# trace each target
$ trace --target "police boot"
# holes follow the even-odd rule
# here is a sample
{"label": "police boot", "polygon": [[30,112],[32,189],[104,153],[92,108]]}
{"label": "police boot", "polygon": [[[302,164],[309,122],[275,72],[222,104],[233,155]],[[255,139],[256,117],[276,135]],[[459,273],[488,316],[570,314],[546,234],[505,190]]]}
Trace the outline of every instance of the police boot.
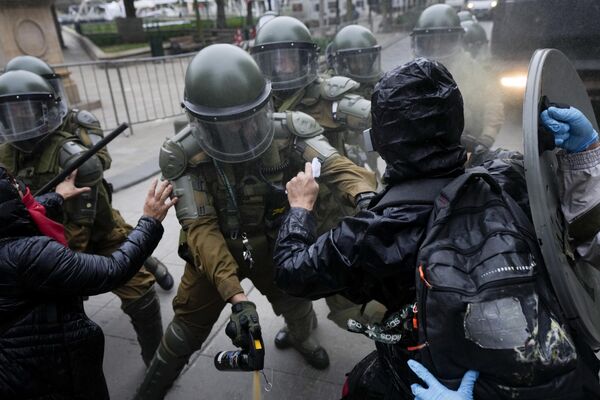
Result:
{"label": "police boot", "polygon": [[172,276],[165,265],[155,257],[151,256],[146,259],[144,263],[144,267],[155,277],[156,281],[160,287],[164,290],[169,291],[174,285],[174,280]]}
{"label": "police boot", "polygon": [[162,338],[162,324],[159,300],[153,286],[149,290],[140,297],[134,300],[129,300],[123,301],[122,309],[131,319],[132,324],[137,335],[137,338],[141,348],[141,354],[145,364],[149,364]]}
{"label": "police boot", "polygon": [[171,386],[182,370],[195,350],[201,346],[194,346],[192,334],[185,325],[176,319],[174,319],[167,328],[154,357],[149,365],[141,385],[138,389],[134,400],[162,400]]}
{"label": "police boot", "polygon": [[321,347],[317,340],[311,335],[316,326],[316,316],[311,308],[311,312],[307,318],[291,321],[286,318],[287,326],[285,326],[276,334],[275,343],[276,347],[282,349],[292,347],[299,352],[308,363],[310,365],[317,369],[326,369],[329,365],[329,358],[325,349]]}

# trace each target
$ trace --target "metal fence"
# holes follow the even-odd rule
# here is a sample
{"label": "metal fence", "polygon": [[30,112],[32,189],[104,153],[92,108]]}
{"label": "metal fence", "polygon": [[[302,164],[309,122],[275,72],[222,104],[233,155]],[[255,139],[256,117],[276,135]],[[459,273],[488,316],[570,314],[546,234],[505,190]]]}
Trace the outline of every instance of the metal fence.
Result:
{"label": "metal fence", "polygon": [[121,122],[126,121],[132,126],[141,123],[182,114],[181,102],[183,97],[185,70],[194,53],[173,56],[79,63],[54,65],[55,71],[61,74],[71,106],[91,111],[101,122],[103,129],[108,130],[114,129]]}

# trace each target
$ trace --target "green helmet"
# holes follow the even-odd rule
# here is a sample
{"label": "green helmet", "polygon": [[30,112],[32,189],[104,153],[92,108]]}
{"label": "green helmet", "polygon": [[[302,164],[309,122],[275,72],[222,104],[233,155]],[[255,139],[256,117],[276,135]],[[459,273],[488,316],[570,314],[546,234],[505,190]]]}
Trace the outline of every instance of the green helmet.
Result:
{"label": "green helmet", "polygon": [[250,55],[238,47],[228,44],[214,44],[203,49],[192,59],[186,71],[184,97],[183,105],[186,110],[192,129],[192,133],[207,154],[217,160],[231,163],[248,161],[261,155],[271,144],[274,134],[272,120],[273,109],[270,99],[271,87]]}
{"label": "green helmet", "polygon": [[478,22],[472,21],[466,21],[461,23],[465,31],[463,38],[463,43],[464,47],[474,58],[478,56],[482,49],[486,46],[488,42],[487,35],[484,29]]}
{"label": "green helmet", "polygon": [[5,72],[11,71],[22,70],[28,71],[36,74],[42,77],[51,85],[55,92],[60,97],[61,103],[61,113],[64,118],[68,111],[68,101],[61,77],[57,74],[54,71],[46,62],[36,57],[24,55],[25,56],[18,56],[10,60],[6,66]]}
{"label": "green helmet", "polygon": [[477,19],[470,11],[464,10],[460,11],[457,14],[461,23],[468,21],[473,21],[477,22]]}
{"label": "green helmet", "polygon": [[361,83],[367,83],[375,81],[381,76],[381,48],[372,32],[368,29],[359,25],[348,25],[339,31],[327,48],[327,61],[331,68],[333,68],[336,74],[349,77]]}
{"label": "green helmet", "polygon": [[60,101],[53,89],[43,78],[31,72],[18,70],[6,72],[0,76],[0,143],[10,143],[25,152],[30,152],[41,139],[59,127],[62,121],[60,110]]}
{"label": "green helmet", "polygon": [[302,22],[294,18],[285,16],[279,16],[272,19],[258,30],[253,46],[250,51],[265,76],[272,82],[274,92],[302,88],[318,78],[318,47],[313,41],[309,30]]}
{"label": "green helmet", "polygon": [[256,24],[256,31],[258,32],[265,24],[273,19],[278,16],[278,13],[274,11],[267,11],[262,15],[260,16]]}
{"label": "green helmet", "polygon": [[452,56],[461,49],[461,39],[464,32],[457,13],[451,6],[444,4],[435,4],[425,9],[421,14],[414,29],[411,34],[412,38],[412,48],[415,55],[419,57],[424,57],[434,59],[443,59]]}

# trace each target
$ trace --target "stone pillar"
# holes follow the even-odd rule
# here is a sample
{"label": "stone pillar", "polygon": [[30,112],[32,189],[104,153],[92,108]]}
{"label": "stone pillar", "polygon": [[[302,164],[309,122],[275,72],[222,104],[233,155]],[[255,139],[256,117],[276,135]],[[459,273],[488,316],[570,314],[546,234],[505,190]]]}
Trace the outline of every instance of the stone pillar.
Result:
{"label": "stone pillar", "polygon": [[[51,10],[54,0],[0,0],[0,67],[4,67],[10,59],[20,55],[31,55],[42,59],[49,64],[63,64],[64,60]],[[63,83],[68,94],[70,103],[75,104],[80,102],[76,84],[68,77],[68,73],[65,68],[64,72],[60,70],[54,71],[64,77]]]}

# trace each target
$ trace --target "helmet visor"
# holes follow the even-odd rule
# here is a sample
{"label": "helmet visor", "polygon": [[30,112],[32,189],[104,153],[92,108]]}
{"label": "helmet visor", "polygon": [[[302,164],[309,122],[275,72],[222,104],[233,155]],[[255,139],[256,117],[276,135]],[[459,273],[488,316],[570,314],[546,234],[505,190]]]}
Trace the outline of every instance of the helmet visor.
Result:
{"label": "helmet visor", "polygon": [[257,112],[243,118],[222,120],[215,121],[200,119],[188,112],[193,136],[198,140],[201,147],[210,156],[219,161],[230,163],[244,162],[260,156],[271,144],[274,134],[272,118],[273,109],[270,100]]}
{"label": "helmet visor", "polygon": [[288,47],[282,48],[270,48],[253,52],[253,56],[265,77],[271,81],[273,90],[284,90],[300,88],[309,84],[317,78],[318,68],[318,54],[315,47],[304,47],[292,48]]}
{"label": "helmet visor", "polygon": [[436,59],[448,57],[453,55],[460,49],[462,32],[435,32],[437,33],[415,34],[412,37],[413,52],[414,51],[416,57],[423,57],[431,59]]}
{"label": "helmet visor", "polygon": [[61,117],[65,117],[67,114],[69,106],[68,103],[68,98],[62,80],[59,76],[55,78],[47,79],[47,82],[51,85],[54,90],[56,94],[60,99],[60,107]]}
{"label": "helmet visor", "polygon": [[50,133],[60,126],[62,119],[59,103],[53,99],[27,99],[29,100],[11,101],[0,103],[0,142],[5,143],[9,143],[18,142],[31,139],[40,138]]}
{"label": "helmet visor", "polygon": [[334,67],[336,74],[349,77],[361,82],[377,80],[380,76],[381,72],[381,47],[378,46],[374,48],[355,50],[339,51],[335,58]]}

